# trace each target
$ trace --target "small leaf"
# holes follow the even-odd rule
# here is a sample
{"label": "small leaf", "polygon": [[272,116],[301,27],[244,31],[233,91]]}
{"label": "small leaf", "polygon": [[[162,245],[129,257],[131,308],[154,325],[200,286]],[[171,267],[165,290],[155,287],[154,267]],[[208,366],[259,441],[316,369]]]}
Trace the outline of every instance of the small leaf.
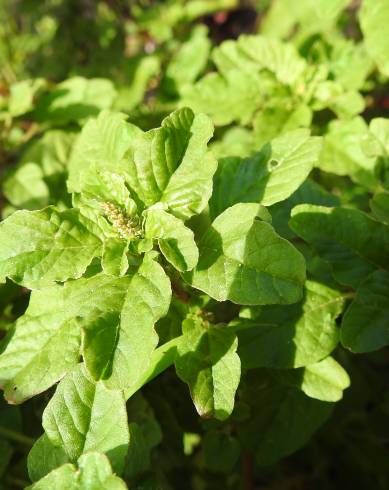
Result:
{"label": "small leaf", "polygon": [[79,76],[70,78],[60,83],[49,93],[40,99],[34,112],[34,115],[38,122],[46,122],[51,121],[57,124],[64,124],[74,121],[84,120],[88,117],[95,116],[103,109],[107,109],[111,107],[116,96],[116,91],[112,82],[109,80],[101,78],[84,78]]}
{"label": "small leaf", "polygon": [[147,211],[145,225],[145,234],[146,238],[153,238],[158,239],[158,243],[161,251],[167,260],[180,271],[187,271],[193,269],[198,260],[198,251],[192,230],[186,227],[182,221],[168,213],[160,209],[151,209]]}
{"label": "small leaf", "polygon": [[202,24],[198,24],[191,32],[189,40],[181,44],[180,48],[174,55],[166,69],[166,74],[165,87],[173,94],[178,93],[187,85],[193,82],[203,70],[206,66],[211,45],[211,43],[207,36],[207,30],[206,26]]}
{"label": "small leaf", "polygon": [[268,220],[268,215],[260,205],[239,203],[229,208],[218,216],[203,236],[199,244],[200,256],[198,264],[192,273],[185,275],[186,280],[194,287],[203,291],[218,301],[230,300],[235,303],[252,305],[293,303],[301,299],[303,285],[305,278],[305,264],[302,255],[288,242],[277,235],[269,223],[263,221],[263,217]]}
{"label": "small leaf", "polygon": [[88,378],[84,366],[80,364],[60,382],[53,397],[47,406],[43,414],[43,426],[50,441],[54,446],[63,448],[71,462],[75,462],[84,452],[93,451],[98,451],[106,453],[115,471],[120,473],[124,467],[124,461],[128,450],[129,438],[126,408],[123,393],[117,390],[108,390],[102,382],[95,383]]}
{"label": "small leaf", "polygon": [[178,376],[189,385],[191,396],[198,412],[203,417],[215,417],[221,420],[226,419],[233,411],[235,394],[240,378],[240,360],[236,352],[238,343],[234,332],[225,327],[217,326],[206,326],[198,319],[188,319],[183,322],[183,332],[184,336],[178,347],[178,356],[175,363]]}
{"label": "small leaf", "polygon": [[43,173],[40,167],[36,163],[30,162],[15,169],[15,171],[8,176],[3,185],[3,191],[5,196],[14,206],[32,210],[37,208],[46,206],[49,202],[49,189],[43,178]]}
{"label": "small leaf", "polygon": [[92,164],[81,173],[79,186],[82,197],[88,200],[94,200],[100,203],[108,202],[122,208],[127,214],[132,215],[136,213],[137,209],[136,205],[130,195],[130,193],[126,186],[124,177],[114,172],[98,168],[95,164]]}
{"label": "small leaf", "polygon": [[72,192],[80,192],[81,186],[81,174],[91,165],[95,165],[96,169],[110,170],[114,172],[126,172],[129,164],[124,158],[126,152],[129,148],[136,135],[142,132],[139,128],[126,122],[124,114],[102,111],[96,119],[91,119],[84,125],[80,134],[74,146],[69,163],[69,170],[68,189]]}
{"label": "small leaf", "polygon": [[327,357],[319,362],[309,365],[304,368],[300,385],[301,390],[308,396],[315,399],[330,402],[334,402],[338,401],[342,398],[344,390],[350,386],[350,380],[348,374],[342,367],[342,366],[331,357]]}

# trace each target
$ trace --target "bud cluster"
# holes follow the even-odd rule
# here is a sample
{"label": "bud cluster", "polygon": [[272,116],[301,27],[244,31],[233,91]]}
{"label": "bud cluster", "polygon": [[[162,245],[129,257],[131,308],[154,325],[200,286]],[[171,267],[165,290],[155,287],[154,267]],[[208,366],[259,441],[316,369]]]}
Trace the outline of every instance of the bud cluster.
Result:
{"label": "bud cluster", "polygon": [[119,208],[113,204],[108,202],[103,202],[101,206],[104,212],[107,217],[117,230],[122,239],[131,240],[140,237],[142,233],[140,227],[138,218],[132,218],[128,216]]}

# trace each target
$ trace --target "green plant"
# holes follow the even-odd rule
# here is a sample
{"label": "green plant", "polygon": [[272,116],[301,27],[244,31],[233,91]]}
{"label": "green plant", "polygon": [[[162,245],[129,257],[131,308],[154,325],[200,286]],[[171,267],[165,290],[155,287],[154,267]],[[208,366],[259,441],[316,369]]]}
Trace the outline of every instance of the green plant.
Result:
{"label": "green plant", "polygon": [[[19,10],[0,10],[0,18],[11,18],[7,32],[0,30],[0,54],[4,62],[0,92],[0,125],[4,166],[0,258],[0,384],[6,400],[0,404],[0,488],[65,489],[182,489],[184,485],[193,489],[358,488],[387,488],[388,384],[386,380],[389,307],[389,123],[385,117],[388,64],[386,27],[389,13],[385,0],[364,0],[360,7],[345,0],[252,2],[250,13],[259,17],[259,30],[212,45],[212,28],[242,11],[211,17],[215,11],[237,8],[238,1],[192,2],[80,2],[75,13],[65,1],[26,3]],[[32,54],[19,40],[26,38],[47,49]],[[93,26],[93,41],[102,47],[98,53],[84,34],[85,25]],[[78,16],[74,38],[66,35],[69,20]],[[56,45],[66,53],[60,67],[55,58]],[[110,77],[103,78],[102,65]]]}

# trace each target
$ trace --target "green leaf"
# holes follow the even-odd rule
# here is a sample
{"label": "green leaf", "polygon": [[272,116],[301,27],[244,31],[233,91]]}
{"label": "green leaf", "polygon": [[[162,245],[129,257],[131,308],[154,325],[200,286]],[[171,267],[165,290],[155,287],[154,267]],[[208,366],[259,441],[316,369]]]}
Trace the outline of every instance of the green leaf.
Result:
{"label": "green leaf", "polygon": [[173,57],[166,69],[165,77],[166,77],[165,83],[167,90],[173,93],[180,93],[183,87],[195,81],[198,76],[206,66],[211,46],[211,43],[207,36],[207,29],[205,25],[199,24],[192,31],[190,37],[187,42],[183,43]]}
{"label": "green leaf", "polygon": [[269,210],[272,217],[272,225],[279,234],[285,238],[290,239],[294,238],[295,236],[288,224],[290,217],[291,210],[298,204],[311,204],[327,206],[335,206],[340,205],[340,201],[338,197],[327,191],[313,180],[307,179],[288,199],[284,201],[271,206]]}
{"label": "green leaf", "polygon": [[36,78],[17,82],[11,85],[8,110],[12,117],[17,117],[31,111],[34,107],[34,98],[46,88],[46,81],[41,78]]}
{"label": "green leaf", "polygon": [[[33,203],[30,200],[30,193],[36,192],[30,184],[27,187],[25,181],[23,188],[20,188],[16,198],[20,201],[17,205],[18,207],[32,209],[32,204],[34,205],[34,209],[38,209],[48,204],[54,204],[59,205],[63,203],[68,207],[70,204],[70,197],[66,188],[67,169],[72,147],[76,134],[74,131],[53,129],[45,132],[42,137],[33,141],[21,155],[20,162],[16,168],[16,175],[21,172],[25,173],[24,166],[29,166],[33,163],[39,167],[42,177],[43,184],[47,187],[48,194],[44,201]],[[7,187],[12,188],[12,182]],[[11,172],[10,179],[14,176]]]}
{"label": "green leaf", "polygon": [[128,281],[124,297],[120,296],[121,305],[119,309],[108,306],[106,314],[84,326],[83,353],[88,370],[95,379],[104,379],[107,386],[111,388],[127,388],[136,383],[146,371],[151,361],[150,357],[158,342],[158,336],[155,331],[154,326],[157,320],[167,314],[171,299],[171,292],[170,281],[160,265],[156,262],[150,256],[146,255],[141,265],[129,278],[122,278]]}
{"label": "green leaf", "polygon": [[129,244],[125,241],[120,239],[112,238],[107,238],[104,242],[102,260],[102,268],[105,274],[115,276],[124,276],[127,271],[129,266],[128,261],[127,255]]}
{"label": "green leaf", "polygon": [[73,77],[58,84],[51,92],[40,99],[34,112],[34,115],[38,122],[44,122],[51,121],[57,124],[64,124],[74,121],[83,120],[88,117],[95,116],[103,109],[110,109],[116,96],[116,91],[111,81],[106,79],[98,78],[87,79],[82,77]]}
{"label": "green leaf", "polygon": [[127,487],[123,481],[112,473],[112,470],[108,460],[103,454],[95,452],[91,452],[81,456],[78,461],[78,470],[73,464],[66,464],[51,472],[45,477],[25,490],[50,490],[55,489],[78,490],[126,490]]}
{"label": "green leaf", "polygon": [[362,143],[363,139],[367,138],[368,129],[366,124],[363,119],[358,116],[350,120],[335,120],[329,124],[329,130],[324,137],[323,143],[323,147],[318,165],[319,168],[327,172],[342,176],[348,176],[355,182],[367,188],[374,188],[376,184],[376,180],[374,176],[374,171],[375,159],[367,157],[362,147]]}
{"label": "green leaf", "polygon": [[293,231],[307,242],[313,245],[323,259],[331,263],[334,276],[340,283],[354,287],[358,286],[365,277],[378,268],[388,268],[389,250],[389,228],[373,219],[366,214],[356,209],[338,208],[331,208],[309,205],[300,205],[293,209],[290,224]]}
{"label": "green leaf", "polygon": [[238,344],[237,338],[234,332],[226,327],[205,325],[200,319],[185,319],[182,326],[184,336],[178,347],[178,356],[175,363],[178,376],[189,385],[190,392],[197,411],[203,417],[215,417],[220,420],[225,419],[233,412],[235,393],[239,384],[240,376],[240,360],[236,352]]}
{"label": "green leaf", "polygon": [[334,402],[338,401],[342,398],[344,390],[350,386],[350,380],[347,373],[338,362],[337,362],[331,357],[327,357],[319,362],[306,366],[303,371],[301,378],[300,385],[301,390],[308,396],[321,401]]}
{"label": "green leaf", "polygon": [[[10,331],[0,357],[0,383],[4,389],[6,398],[13,403],[19,403],[30,397],[47,389],[61,378],[79,362],[81,346],[81,327],[86,330],[92,326],[99,332],[98,327],[104,325],[109,334],[105,339],[104,348],[101,355],[109,356],[115,346],[114,339],[112,346],[108,343],[117,324],[124,298],[130,281],[130,277],[114,278],[102,274],[90,278],[70,281],[63,286],[58,285],[38,291],[33,291],[27,311],[16,323],[15,328]],[[94,342],[99,345],[97,336]]]}
{"label": "green leaf", "polygon": [[341,338],[342,344],[353,352],[370,352],[381,348],[389,344],[389,333],[388,329],[389,311],[389,272],[380,270],[375,272],[366,278],[359,287],[355,298],[343,317],[341,331]]}
{"label": "green leaf", "polygon": [[114,471],[122,473],[129,443],[129,437],[127,417],[124,395],[120,390],[108,390],[101,381],[96,383],[89,379],[84,366],[80,364],[60,382],[53,397],[44,411],[42,424],[50,441],[54,446],[63,448],[71,462],[75,462],[84,452],[95,451],[104,452],[110,460]]}
{"label": "green leaf", "polygon": [[87,122],[83,128],[74,146],[69,163],[69,170],[68,189],[72,192],[80,192],[81,188],[81,183],[80,178],[83,171],[93,164],[97,169],[101,169],[106,171],[121,172],[125,173],[128,169],[129,163],[124,157],[132,142],[136,135],[142,132],[135,126],[126,122],[124,114],[102,111],[96,119],[92,119]]}
{"label": "green leaf", "polygon": [[299,37],[303,39],[311,34],[330,31],[332,27],[336,25],[337,20],[343,9],[349,4],[349,0],[301,0],[298,2],[291,2],[288,0],[276,0],[271,3],[271,6],[261,25],[261,31],[265,34],[272,37],[288,38],[295,33],[298,28]]}
{"label": "green leaf", "polygon": [[363,0],[359,15],[360,24],[363,35],[366,48],[369,54],[375,62],[378,68],[384,75],[389,76],[389,41],[387,33],[387,28],[389,21],[389,3],[385,0]]}
{"label": "green leaf", "polygon": [[248,323],[234,322],[239,332],[239,354],[244,368],[250,369],[258,367],[285,368],[296,368],[309,365],[321,360],[332,352],[338,343],[339,335],[336,320],[343,308],[344,300],[341,293],[318,283],[307,281],[305,285],[305,297],[301,304],[290,306],[264,308],[257,319]]}
{"label": "green leaf", "polygon": [[43,173],[41,169],[36,163],[31,162],[23,165],[16,169],[8,176],[3,185],[3,191],[5,196],[15,207],[19,207],[31,210],[46,206],[49,202],[49,190],[47,184],[45,183]]}
{"label": "green leaf", "polygon": [[165,257],[174,267],[180,271],[185,271],[192,270],[198,262],[198,251],[192,230],[186,227],[182,221],[161,209],[149,209],[146,214],[145,229],[145,234],[146,238],[154,239],[158,239],[158,243],[161,251]]}
{"label": "green leaf", "polygon": [[376,218],[387,225],[389,225],[389,192],[380,192],[373,196],[373,197],[370,201],[370,206],[373,213]]}
{"label": "green leaf", "polygon": [[305,263],[301,254],[288,242],[277,235],[269,223],[263,221],[269,219],[268,215],[260,205],[239,203],[229,208],[216,218],[209,229],[204,234],[199,244],[200,256],[198,264],[192,273],[185,276],[186,280],[194,287],[203,291],[218,301],[228,300],[240,304],[278,304],[293,303],[301,299],[303,284],[305,280]]}
{"label": "green leaf", "polygon": [[283,133],[302,127],[309,127],[312,120],[312,111],[306,104],[292,105],[290,98],[280,98],[280,100],[276,99],[272,101],[260,111],[256,115],[253,121],[254,136],[257,146],[265,144]]}
{"label": "green leaf", "polygon": [[128,166],[129,183],[131,188],[146,207],[150,206],[159,201],[166,203],[173,214],[182,219],[186,219],[201,212],[207,204],[212,191],[212,178],[216,168],[216,162],[211,154],[207,149],[207,144],[213,133],[213,126],[208,117],[203,114],[195,115],[188,107],[176,111],[163,120],[161,128],[151,130],[138,136],[133,142],[127,156],[131,162]]}
{"label": "green leaf", "polygon": [[86,199],[95,200],[101,202],[109,202],[123,209],[127,214],[131,215],[135,213],[137,208],[135,203],[131,197],[129,191],[126,186],[124,177],[112,171],[106,171],[105,169],[97,167],[95,164],[92,164],[81,173],[79,187],[81,193]]}
{"label": "green leaf", "polygon": [[69,462],[69,458],[63,448],[54,446],[50,441],[47,435],[44,433],[35,443],[28,455],[27,463],[28,467],[28,471],[30,478],[33,482],[39,480],[48,474],[48,473],[62,465]]}
{"label": "green leaf", "polygon": [[114,103],[114,108],[117,110],[129,113],[137,107],[143,100],[149,84],[152,79],[157,77],[160,71],[160,61],[158,56],[146,55],[138,59],[128,59],[126,63],[129,67],[131,71],[131,80],[123,86],[118,89],[118,95]]}
{"label": "green leaf", "polygon": [[0,277],[9,277],[14,281],[31,289],[50,285],[57,281],[64,281],[70,278],[78,278],[83,274],[93,258],[101,253],[101,242],[98,237],[90,232],[86,225],[86,219],[81,217],[77,210],[59,211],[52,207],[38,211],[17,211],[0,224]]}
{"label": "green leaf", "polygon": [[278,81],[284,84],[293,85],[301,76],[306,67],[305,60],[300,56],[293,45],[284,43],[278,40],[257,35],[240,35],[237,41],[228,40],[223,42],[220,46],[214,49],[212,57],[219,70],[224,74],[236,69],[247,72],[258,71],[266,69],[274,74]]}
{"label": "green leaf", "polygon": [[[44,391],[57,381],[78,362],[80,351],[80,332],[76,321],[72,319],[61,321],[56,317],[55,313],[30,318],[26,315],[17,322],[15,331],[11,330],[8,340],[0,357],[0,384],[9,403],[21,403],[26,399]],[[45,320],[51,322],[50,329],[46,325]]]}
{"label": "green leaf", "polygon": [[228,207],[240,202],[257,202],[268,206],[287,198],[304,182],[318,158],[321,147],[321,140],[317,137],[310,137],[309,130],[305,129],[298,129],[287,133],[273,140],[270,144],[265,145],[260,152],[253,156],[242,160],[238,158],[228,158],[220,161],[219,166],[214,178],[214,191],[210,202],[211,214],[215,217]]}
{"label": "green leaf", "polygon": [[269,376],[263,377],[256,371],[252,371],[248,380],[249,386],[242,399],[250,405],[251,415],[247,420],[241,423],[239,432],[241,441],[244,448],[255,453],[257,465],[266,466],[276,463],[280,459],[294,452],[307,443],[314,433],[326,420],[332,412],[333,404],[320,401],[308,397],[297,388],[285,386],[276,383],[274,378]]}
{"label": "green leaf", "polygon": [[197,112],[204,112],[210,116],[215,125],[220,126],[227,125],[234,121],[238,121],[242,124],[247,124],[252,118],[263,98],[261,91],[261,79],[256,73],[244,73],[237,70],[230,71],[224,76],[217,73],[209,73],[192,86],[187,86],[182,89],[180,105],[187,106]]}

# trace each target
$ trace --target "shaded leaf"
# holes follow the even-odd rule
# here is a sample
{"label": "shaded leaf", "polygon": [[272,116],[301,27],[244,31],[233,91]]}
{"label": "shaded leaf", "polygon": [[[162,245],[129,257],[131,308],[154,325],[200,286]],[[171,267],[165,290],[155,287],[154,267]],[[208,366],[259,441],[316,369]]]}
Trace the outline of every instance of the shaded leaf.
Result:
{"label": "shaded leaf", "polygon": [[238,343],[234,332],[225,327],[204,325],[201,319],[185,319],[182,326],[184,336],[178,347],[178,356],[175,363],[178,376],[189,385],[192,399],[199,414],[203,417],[215,417],[221,420],[226,419],[233,411],[235,394],[240,378],[240,361],[236,351]]}

